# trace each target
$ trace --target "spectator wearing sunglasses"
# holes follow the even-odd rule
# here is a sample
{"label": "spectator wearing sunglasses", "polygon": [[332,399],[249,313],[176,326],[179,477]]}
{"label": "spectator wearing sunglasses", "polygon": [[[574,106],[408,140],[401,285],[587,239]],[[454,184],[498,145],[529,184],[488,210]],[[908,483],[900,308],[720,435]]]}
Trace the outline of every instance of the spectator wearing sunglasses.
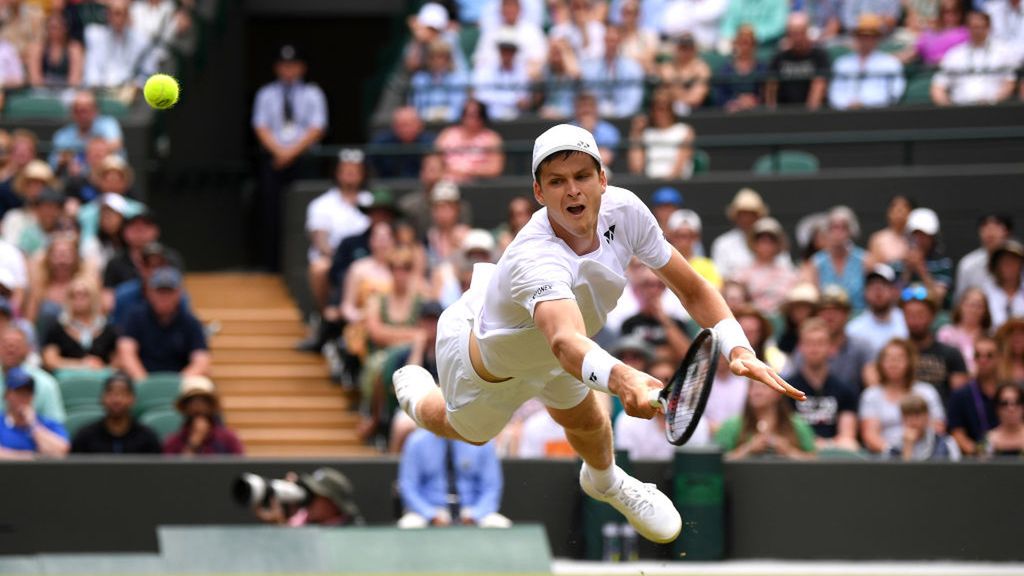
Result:
{"label": "spectator wearing sunglasses", "polygon": [[996,404],[998,425],[986,434],[985,450],[989,456],[1015,456],[1019,458],[1024,452],[1024,392],[1018,384],[1003,384],[996,390]]}
{"label": "spectator wearing sunglasses", "polygon": [[957,349],[938,341],[932,328],[939,305],[939,300],[922,284],[913,284],[903,290],[901,296],[902,308],[910,337],[919,356],[915,379],[935,385],[944,398],[948,398],[951,391],[959,389],[967,383],[969,377],[964,359]]}
{"label": "spectator wearing sunglasses", "polygon": [[977,455],[981,444],[990,430],[998,424],[996,405],[996,395],[998,387],[998,346],[994,338],[983,336],[974,343],[973,356],[977,367],[975,377],[967,385],[951,394],[948,405],[948,426],[950,434],[956,441],[962,453],[969,456]]}

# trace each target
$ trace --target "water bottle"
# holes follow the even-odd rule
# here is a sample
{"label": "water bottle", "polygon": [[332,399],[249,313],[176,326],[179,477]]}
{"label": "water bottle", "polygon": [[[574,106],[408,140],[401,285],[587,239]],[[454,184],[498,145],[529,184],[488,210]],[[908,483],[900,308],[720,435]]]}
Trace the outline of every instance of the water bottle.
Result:
{"label": "water bottle", "polygon": [[621,557],[623,561],[633,562],[639,559],[637,531],[629,524],[627,523],[620,526],[621,540]]}
{"label": "water bottle", "polygon": [[619,562],[621,558],[620,528],[618,524],[613,522],[609,522],[604,524],[602,528],[603,544],[603,560],[606,562]]}

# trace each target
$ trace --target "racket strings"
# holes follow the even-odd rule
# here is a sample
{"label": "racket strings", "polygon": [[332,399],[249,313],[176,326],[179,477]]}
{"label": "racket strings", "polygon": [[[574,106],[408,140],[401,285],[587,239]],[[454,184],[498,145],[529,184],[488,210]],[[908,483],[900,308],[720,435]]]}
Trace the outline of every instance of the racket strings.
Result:
{"label": "racket strings", "polygon": [[683,382],[676,387],[677,393],[668,398],[666,415],[669,434],[676,438],[682,437],[697,415],[708,372],[713,369],[714,363],[711,354],[713,346],[706,346],[702,345],[683,375]]}

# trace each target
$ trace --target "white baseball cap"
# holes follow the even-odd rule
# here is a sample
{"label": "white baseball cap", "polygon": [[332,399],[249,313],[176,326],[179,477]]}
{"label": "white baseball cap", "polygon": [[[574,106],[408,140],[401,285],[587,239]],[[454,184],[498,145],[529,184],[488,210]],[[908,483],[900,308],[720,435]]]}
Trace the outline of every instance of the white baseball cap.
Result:
{"label": "white baseball cap", "polygon": [[492,253],[495,248],[495,243],[493,235],[489,231],[482,229],[472,229],[465,236],[460,247],[463,253],[467,253],[474,250],[487,252],[488,254]]}
{"label": "white baseball cap", "polygon": [[936,213],[932,210],[928,208],[916,208],[910,212],[907,222],[907,229],[909,232],[920,231],[930,236],[934,236],[939,232],[940,226],[939,219]]}
{"label": "white baseball cap", "polygon": [[449,25],[449,16],[447,10],[440,4],[433,2],[429,2],[422,6],[417,15],[417,20],[419,24],[437,30],[444,30]]}
{"label": "white baseball cap", "polygon": [[683,229],[690,229],[699,233],[702,228],[702,223],[698,214],[692,210],[686,209],[680,209],[672,213],[669,218],[667,224],[668,230],[673,231]]}
{"label": "white baseball cap", "polygon": [[588,154],[597,161],[599,166],[603,166],[599,150],[593,135],[584,128],[567,124],[559,124],[542,133],[535,141],[532,160],[532,173],[536,176],[537,169],[540,163],[552,154],[563,151],[578,151]]}

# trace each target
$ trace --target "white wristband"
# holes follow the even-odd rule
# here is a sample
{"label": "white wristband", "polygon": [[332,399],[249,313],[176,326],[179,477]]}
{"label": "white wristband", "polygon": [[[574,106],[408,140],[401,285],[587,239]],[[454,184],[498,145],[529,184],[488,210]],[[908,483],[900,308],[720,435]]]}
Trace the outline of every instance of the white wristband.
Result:
{"label": "white wristband", "polygon": [[613,367],[618,364],[622,364],[622,362],[614,357],[599,346],[593,346],[586,354],[582,363],[581,376],[583,383],[594,390],[609,393],[608,384]]}
{"label": "white wristband", "polygon": [[740,347],[745,348],[753,352],[753,348],[738,321],[733,318],[728,318],[722,320],[714,326],[714,330],[720,339],[722,352],[727,360],[731,360],[732,352],[735,348]]}

